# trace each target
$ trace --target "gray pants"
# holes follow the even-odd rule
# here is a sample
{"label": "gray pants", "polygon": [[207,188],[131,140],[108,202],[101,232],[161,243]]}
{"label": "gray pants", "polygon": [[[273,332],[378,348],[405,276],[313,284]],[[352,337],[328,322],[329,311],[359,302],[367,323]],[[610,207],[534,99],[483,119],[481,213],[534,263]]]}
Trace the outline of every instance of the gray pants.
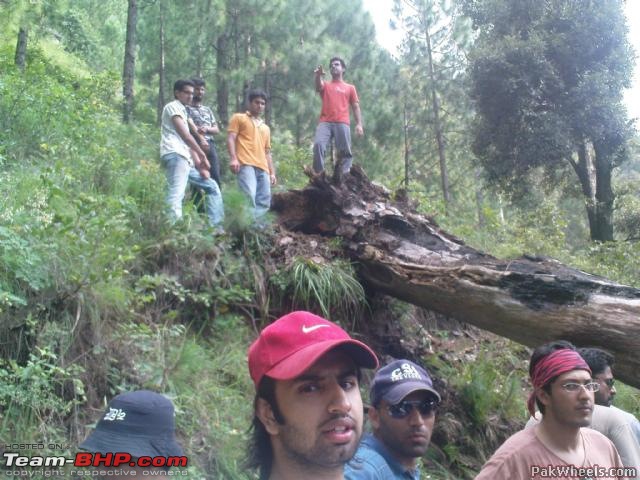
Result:
{"label": "gray pants", "polygon": [[313,152],[313,167],[315,172],[320,174],[324,169],[324,159],[327,148],[332,138],[335,138],[335,146],[337,153],[338,163],[336,168],[342,167],[342,173],[348,173],[351,168],[353,159],[351,151],[351,142],[350,127],[348,124],[333,122],[320,122],[317,127],[315,134]]}

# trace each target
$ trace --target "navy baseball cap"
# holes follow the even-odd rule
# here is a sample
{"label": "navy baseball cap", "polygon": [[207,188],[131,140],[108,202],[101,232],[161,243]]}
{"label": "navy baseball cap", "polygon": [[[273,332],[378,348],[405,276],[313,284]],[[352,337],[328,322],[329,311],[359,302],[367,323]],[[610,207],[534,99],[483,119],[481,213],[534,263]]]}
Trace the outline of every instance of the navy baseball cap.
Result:
{"label": "navy baseball cap", "polygon": [[427,391],[433,394],[440,403],[441,398],[439,394],[433,387],[432,379],[424,368],[406,359],[402,359],[393,361],[379,370],[376,374],[371,384],[370,391],[370,401],[372,405],[376,406],[383,400],[392,405],[399,403],[408,395],[416,391]]}
{"label": "navy baseball cap", "polygon": [[175,439],[174,407],[171,401],[163,395],[148,390],[140,390],[120,394],[112,399],[108,406],[102,419],[98,422],[94,431],[80,444],[78,448],[91,452],[98,453],[119,452],[128,453],[133,457],[138,458],[144,456],[178,456],[183,455],[183,451]]}

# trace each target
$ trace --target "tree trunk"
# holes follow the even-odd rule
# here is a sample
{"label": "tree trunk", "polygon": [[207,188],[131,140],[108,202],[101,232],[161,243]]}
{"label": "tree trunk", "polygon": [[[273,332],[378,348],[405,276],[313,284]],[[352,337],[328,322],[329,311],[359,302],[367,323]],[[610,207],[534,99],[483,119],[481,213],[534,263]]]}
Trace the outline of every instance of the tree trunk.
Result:
{"label": "tree trunk", "polygon": [[165,84],[165,42],[164,19],[164,2],[160,0],[159,5],[160,10],[159,15],[159,45],[160,49],[159,56],[159,65],[158,69],[159,77],[158,93],[157,114],[157,124],[160,125],[162,113],[165,102],[165,92],[164,88]]}
{"label": "tree trunk", "polygon": [[425,15],[425,34],[427,46],[429,74],[432,106],[434,114],[434,126],[437,144],[440,169],[441,183],[445,207],[447,210],[451,201],[448,173],[446,164],[444,138],[442,128],[440,117],[440,108],[436,90],[435,77],[432,56],[431,38],[429,33],[427,20]]}
{"label": "tree trunk", "polygon": [[229,116],[228,104],[229,100],[229,96],[228,75],[229,65],[227,47],[227,37],[224,33],[217,37],[216,48],[216,74],[217,96],[217,108],[218,118],[224,126],[228,124]]}
{"label": "tree trunk", "polygon": [[269,60],[265,58],[263,66],[263,88],[269,100],[265,107],[264,118],[267,125],[272,125],[272,113],[271,90],[272,88],[271,83],[271,79],[269,71]]}
{"label": "tree trunk", "polygon": [[[596,189],[595,196],[596,200],[595,209],[595,228],[590,229],[592,230],[591,240],[606,241],[613,241],[613,211],[615,196],[612,187],[612,178],[613,163],[611,157],[612,155],[606,147],[601,147],[597,141],[594,145],[595,155],[595,169]],[[594,236],[594,229],[597,234]]]}
{"label": "tree trunk", "polygon": [[440,230],[434,221],[412,212],[409,205],[391,202],[389,192],[371,183],[359,166],[353,166],[351,174],[345,176],[341,185],[329,184],[323,176],[313,178],[305,189],[273,195],[273,208],[279,215],[279,222],[288,229],[328,236],[340,236],[349,255],[360,264],[360,276],[372,289],[469,323],[533,347],[554,339],[564,338],[580,346],[597,346],[611,351],[616,357],[616,375],[625,382],[640,388],[640,291],[563,265],[552,259],[527,256],[514,260],[504,261],[470,248],[460,240]]}
{"label": "tree trunk", "polygon": [[408,101],[405,97],[404,103],[403,116],[403,125],[404,147],[404,187],[408,196],[409,192],[409,174],[410,154],[409,131],[409,109],[407,105]]}
{"label": "tree trunk", "polygon": [[135,66],[136,40],[137,10],[137,0],[128,0],[128,9],[126,31],[125,49],[123,71],[123,123],[129,123],[131,119],[134,106],[134,88]]}
{"label": "tree trunk", "polygon": [[484,212],[484,200],[482,180],[482,170],[479,168],[475,168],[475,194],[476,206],[478,221],[478,227],[483,228],[486,223],[486,218]]}
{"label": "tree trunk", "polygon": [[611,178],[612,166],[610,158],[605,149],[594,145],[593,149],[587,141],[581,141],[577,148],[578,162],[571,162],[575,172],[578,177],[585,200],[585,206],[587,213],[591,240],[598,241],[613,241],[613,213],[614,195],[611,184]]}
{"label": "tree trunk", "polygon": [[24,27],[20,27],[19,29],[17,42],[16,46],[15,57],[15,65],[22,71],[24,71],[26,63],[26,57],[28,37],[28,30]]}

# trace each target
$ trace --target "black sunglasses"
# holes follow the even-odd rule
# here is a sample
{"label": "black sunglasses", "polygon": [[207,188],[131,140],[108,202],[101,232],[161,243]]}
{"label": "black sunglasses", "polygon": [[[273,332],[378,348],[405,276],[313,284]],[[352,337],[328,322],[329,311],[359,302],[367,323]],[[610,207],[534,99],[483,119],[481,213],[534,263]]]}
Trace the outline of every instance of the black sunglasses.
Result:
{"label": "black sunglasses", "polygon": [[422,416],[428,416],[436,410],[438,406],[438,401],[431,399],[420,401],[411,401],[405,400],[393,405],[389,405],[387,409],[390,416],[396,419],[401,419],[409,416],[415,407],[419,412]]}
{"label": "black sunglasses", "polygon": [[615,380],[614,378],[610,378],[605,380],[603,379],[602,381],[610,388],[612,388],[614,386]]}

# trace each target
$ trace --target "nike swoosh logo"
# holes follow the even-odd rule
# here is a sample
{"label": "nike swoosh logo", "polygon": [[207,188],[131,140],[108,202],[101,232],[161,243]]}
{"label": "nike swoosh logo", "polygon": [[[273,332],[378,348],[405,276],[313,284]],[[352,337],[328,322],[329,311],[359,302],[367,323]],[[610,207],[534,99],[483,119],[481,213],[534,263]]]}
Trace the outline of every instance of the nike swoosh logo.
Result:
{"label": "nike swoosh logo", "polygon": [[329,327],[329,325],[325,324],[321,324],[317,325],[308,327],[304,325],[302,327],[302,332],[306,334],[323,327]]}

